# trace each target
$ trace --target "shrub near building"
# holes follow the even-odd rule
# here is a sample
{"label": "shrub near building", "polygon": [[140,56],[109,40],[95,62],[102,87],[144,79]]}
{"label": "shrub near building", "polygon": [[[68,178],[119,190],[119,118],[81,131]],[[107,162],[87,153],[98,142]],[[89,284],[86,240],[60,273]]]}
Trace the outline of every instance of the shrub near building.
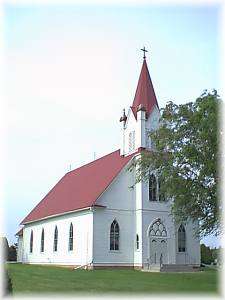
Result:
{"label": "shrub near building", "polygon": [[203,244],[201,244],[201,263],[207,264],[211,264],[214,260],[212,253],[212,250],[210,248]]}
{"label": "shrub near building", "polygon": [[[8,271],[5,270],[5,265],[8,260],[11,260],[9,259],[10,255],[10,248],[8,244],[8,241],[6,237],[2,237],[1,240],[1,245],[3,252],[3,262],[4,264],[3,277],[4,275],[3,280],[4,288],[3,292],[3,296],[6,296],[12,293],[12,284],[11,279],[9,276]],[[14,248],[12,253],[15,253],[16,248],[15,250]],[[14,254],[12,258],[15,258],[15,254]]]}

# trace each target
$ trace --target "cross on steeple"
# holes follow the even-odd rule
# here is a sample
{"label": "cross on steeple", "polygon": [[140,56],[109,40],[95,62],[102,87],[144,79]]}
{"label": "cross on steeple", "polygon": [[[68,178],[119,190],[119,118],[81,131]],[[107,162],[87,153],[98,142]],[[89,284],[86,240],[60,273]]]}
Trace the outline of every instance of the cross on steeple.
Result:
{"label": "cross on steeple", "polygon": [[143,54],[143,59],[146,59],[145,52],[148,52],[145,48],[144,46],[143,49],[140,49],[143,51],[144,55]]}

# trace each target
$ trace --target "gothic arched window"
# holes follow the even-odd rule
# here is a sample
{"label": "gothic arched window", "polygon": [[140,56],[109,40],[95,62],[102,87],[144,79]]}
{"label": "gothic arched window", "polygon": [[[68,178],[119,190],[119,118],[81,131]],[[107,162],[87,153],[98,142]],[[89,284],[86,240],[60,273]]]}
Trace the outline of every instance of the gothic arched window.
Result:
{"label": "gothic arched window", "polygon": [[73,225],[71,222],[69,230],[69,251],[72,251],[73,249]]}
{"label": "gothic arched window", "polygon": [[110,250],[119,250],[119,226],[117,221],[115,220],[114,220],[111,225],[110,230]]}
{"label": "gothic arched window", "polygon": [[157,185],[156,178],[154,174],[150,174],[149,179],[149,201],[155,201],[157,200],[156,195]]}
{"label": "gothic arched window", "polygon": [[178,252],[185,252],[186,250],[186,237],[185,226],[184,228],[183,224],[181,224],[178,230]]}
{"label": "gothic arched window", "polygon": [[160,219],[157,219],[151,226],[149,231],[150,235],[150,236],[154,236],[165,237],[167,236],[167,232],[165,227],[161,221]]}
{"label": "gothic arched window", "polygon": [[137,233],[136,238],[136,249],[139,250],[139,235]]}
{"label": "gothic arched window", "polygon": [[158,187],[159,201],[165,201],[165,195],[161,188],[161,182],[162,180],[159,176],[158,181]]}
{"label": "gothic arched window", "polygon": [[31,230],[30,237],[30,253],[34,252],[33,251],[33,230]]}
{"label": "gothic arched window", "polygon": [[54,241],[53,250],[56,251],[57,251],[58,245],[58,231],[57,226],[55,226],[54,237]]}
{"label": "gothic arched window", "polygon": [[42,229],[41,238],[41,252],[44,252],[44,229]]}

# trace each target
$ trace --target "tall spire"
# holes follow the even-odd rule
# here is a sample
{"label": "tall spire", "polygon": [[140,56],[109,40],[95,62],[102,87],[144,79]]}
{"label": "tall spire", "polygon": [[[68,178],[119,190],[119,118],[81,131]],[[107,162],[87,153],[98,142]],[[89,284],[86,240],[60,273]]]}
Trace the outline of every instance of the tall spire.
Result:
{"label": "tall spire", "polygon": [[139,78],[137,87],[133,103],[131,107],[134,114],[135,118],[137,118],[137,112],[140,107],[145,108],[147,117],[148,117],[152,110],[155,105],[159,108],[158,104],[154,90],[147,66],[145,52],[148,52],[145,48],[141,49],[144,53],[143,62],[141,72]]}

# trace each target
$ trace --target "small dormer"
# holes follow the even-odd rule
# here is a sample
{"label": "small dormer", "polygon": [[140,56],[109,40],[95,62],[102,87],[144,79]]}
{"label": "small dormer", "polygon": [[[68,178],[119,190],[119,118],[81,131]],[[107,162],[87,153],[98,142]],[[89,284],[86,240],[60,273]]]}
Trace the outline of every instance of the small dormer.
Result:
{"label": "small dormer", "polygon": [[[135,95],[132,106],[128,110],[127,116],[124,109],[123,114],[119,121],[122,122],[122,132],[121,151],[121,155],[128,155],[136,151],[140,148],[144,148],[151,149],[151,142],[149,138],[149,134],[151,130],[155,130],[158,126],[159,118],[159,108],[158,104],[152,83],[149,73],[147,64],[145,54],[144,54],[142,67],[141,70]],[[146,52],[145,47],[142,51]]]}

